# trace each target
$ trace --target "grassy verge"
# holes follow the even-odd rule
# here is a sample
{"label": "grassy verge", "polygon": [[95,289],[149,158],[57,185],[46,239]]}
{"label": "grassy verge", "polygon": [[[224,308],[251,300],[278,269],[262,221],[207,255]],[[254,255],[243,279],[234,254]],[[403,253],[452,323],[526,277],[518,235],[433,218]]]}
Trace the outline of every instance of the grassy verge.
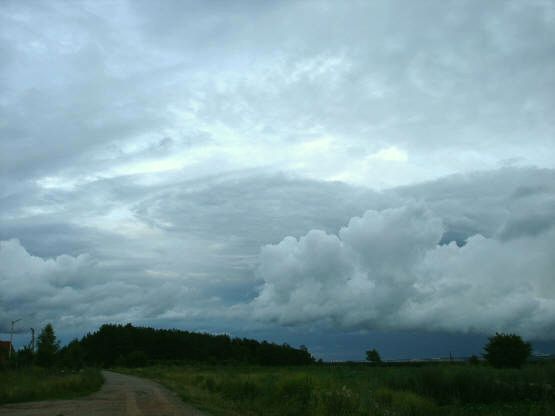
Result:
{"label": "grassy verge", "polygon": [[415,368],[387,368],[359,366],[258,367],[193,365],[171,366],[156,366],[122,371],[156,380],[177,392],[186,401],[212,414],[225,416],[240,415],[314,415],[419,416],[450,415],[454,416],[487,415],[541,416],[555,415],[555,367],[550,365],[528,367],[522,370],[498,370],[486,367],[476,367],[451,365]]}
{"label": "grassy verge", "polygon": [[88,369],[73,373],[69,371],[62,372],[61,370],[34,368],[27,368],[19,370],[9,370],[0,372],[0,404],[51,399],[67,399],[91,393],[97,391],[103,383],[103,377],[99,370],[93,369]]}

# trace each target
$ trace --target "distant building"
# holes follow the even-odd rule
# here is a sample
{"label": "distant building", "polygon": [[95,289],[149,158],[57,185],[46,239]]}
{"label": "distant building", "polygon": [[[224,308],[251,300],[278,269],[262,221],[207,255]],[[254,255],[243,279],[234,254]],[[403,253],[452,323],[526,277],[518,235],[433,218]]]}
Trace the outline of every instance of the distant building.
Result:
{"label": "distant building", "polygon": [[10,351],[10,349],[13,353],[14,351],[13,347],[10,341],[1,341],[0,339],[0,363],[7,361]]}

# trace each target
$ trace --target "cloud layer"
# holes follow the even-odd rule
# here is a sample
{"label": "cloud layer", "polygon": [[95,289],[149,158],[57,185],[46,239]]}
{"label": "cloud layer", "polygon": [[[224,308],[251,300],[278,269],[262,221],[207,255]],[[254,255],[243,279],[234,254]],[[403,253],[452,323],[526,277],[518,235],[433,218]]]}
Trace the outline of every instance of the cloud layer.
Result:
{"label": "cloud layer", "polygon": [[[513,331],[533,337],[550,337],[555,327],[555,283],[553,276],[555,261],[555,196],[551,183],[548,188],[536,187],[516,187],[512,193],[503,195],[498,189],[490,188],[493,195],[476,194],[474,201],[467,201],[464,187],[450,187],[450,201],[439,198],[436,192],[429,202],[409,202],[402,207],[367,211],[360,217],[355,217],[335,235],[314,229],[298,239],[289,236],[276,245],[267,245],[262,249],[257,274],[263,283],[260,294],[252,303],[259,318],[286,325],[296,325],[319,322],[342,328],[442,330],[481,333],[497,331]],[[506,201],[494,209],[488,206],[492,197]],[[448,228],[456,224],[466,226],[466,231],[457,233]],[[456,185],[460,178],[443,180],[443,185]],[[450,233],[460,238],[450,242],[444,238]],[[467,186],[482,186],[478,181]],[[430,184],[429,189],[434,189],[438,184]]]}
{"label": "cloud layer", "polygon": [[554,108],[553,7],[551,2],[492,1],[485,7],[483,2],[407,4],[403,1],[344,4],[340,2],[274,2],[265,6],[244,2],[226,6],[167,1],[163,7],[142,1],[110,3],[53,1],[41,5],[4,1],[0,15],[1,87],[0,164],[3,195],[30,182],[49,189],[71,189],[97,180],[139,174],[162,174],[152,180],[165,181],[164,173],[177,172],[190,179],[244,169],[283,170],[315,179],[338,180],[379,189],[439,177],[450,173],[497,168],[500,164],[517,163],[548,167],[553,162]]}
{"label": "cloud layer", "polygon": [[[299,325],[317,322],[336,328],[431,328],[464,331],[490,331],[493,327],[523,329],[535,336],[548,329],[552,294],[546,274],[555,215],[555,116],[555,14],[552,1],[428,2],[387,1],[249,2],[123,1],[113,2],[26,2],[5,0],[0,7],[0,332],[14,319],[26,317],[20,328],[52,321],[77,332],[107,320],[141,322],[214,330],[255,326],[278,331],[272,322]],[[487,295],[493,300],[488,309],[482,303]]]}
{"label": "cloud layer", "polygon": [[[554,291],[552,275],[555,220],[555,170],[505,168],[497,171],[447,177],[436,181],[378,193],[337,183],[319,182],[283,176],[241,176],[150,187],[117,195],[111,189],[121,189],[113,183],[71,191],[73,211],[90,219],[80,224],[64,221],[54,208],[24,219],[2,218],[0,318],[5,329],[10,320],[24,315],[28,323],[63,322],[65,328],[91,327],[105,321],[153,322],[163,325],[175,324],[205,328],[270,326],[275,324],[299,326],[316,324],[337,329],[418,329],[484,333],[509,329],[535,338],[552,335]],[[114,214],[93,211],[94,197],[101,189],[107,201],[121,202]],[[116,227],[107,220],[112,215],[119,220]]]}

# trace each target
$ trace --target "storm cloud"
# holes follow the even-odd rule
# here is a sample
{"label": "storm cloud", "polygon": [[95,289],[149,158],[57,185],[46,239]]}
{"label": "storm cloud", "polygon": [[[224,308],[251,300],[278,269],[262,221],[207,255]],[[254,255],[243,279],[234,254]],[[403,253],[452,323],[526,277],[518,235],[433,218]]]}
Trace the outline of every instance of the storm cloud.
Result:
{"label": "storm cloud", "polygon": [[[210,181],[203,185],[166,187],[145,198],[136,197],[126,230],[105,231],[95,237],[81,229],[35,228],[40,234],[31,237],[18,230],[38,253],[46,249],[35,238],[64,248],[66,235],[80,235],[84,245],[80,254],[32,255],[18,239],[5,240],[0,247],[0,270],[5,288],[2,293],[2,316],[33,314],[32,320],[58,320],[67,326],[94,325],[107,320],[128,321],[189,322],[235,318],[297,326],[315,323],[340,330],[365,329],[418,329],[486,333],[496,330],[512,330],[537,338],[552,333],[554,292],[552,275],[555,216],[555,170],[503,169],[498,171],[454,176],[411,187],[402,187],[379,193],[339,184],[301,180],[280,176]],[[459,240],[445,238],[454,234]],[[283,238],[284,231],[293,236]]]}
{"label": "storm cloud", "polygon": [[21,328],[51,322],[77,334],[102,322],[136,322],[216,331],[261,328],[269,334],[286,326],[344,331],[378,328],[486,333],[505,329],[537,337],[553,333],[553,231],[555,224],[555,54],[555,7],[553,1],[427,2],[386,1],[364,2],[154,2],[124,0],[116,2],[1,2],[0,15],[0,332],[22,316]]}

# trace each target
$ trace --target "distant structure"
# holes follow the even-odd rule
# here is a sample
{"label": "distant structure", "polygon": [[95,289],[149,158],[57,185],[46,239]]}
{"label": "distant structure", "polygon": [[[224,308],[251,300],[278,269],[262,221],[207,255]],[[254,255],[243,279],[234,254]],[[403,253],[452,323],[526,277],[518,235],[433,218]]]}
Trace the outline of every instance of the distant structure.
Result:
{"label": "distant structure", "polygon": [[10,341],[1,341],[0,339],[0,363],[7,361],[12,352],[14,352],[12,344]]}

